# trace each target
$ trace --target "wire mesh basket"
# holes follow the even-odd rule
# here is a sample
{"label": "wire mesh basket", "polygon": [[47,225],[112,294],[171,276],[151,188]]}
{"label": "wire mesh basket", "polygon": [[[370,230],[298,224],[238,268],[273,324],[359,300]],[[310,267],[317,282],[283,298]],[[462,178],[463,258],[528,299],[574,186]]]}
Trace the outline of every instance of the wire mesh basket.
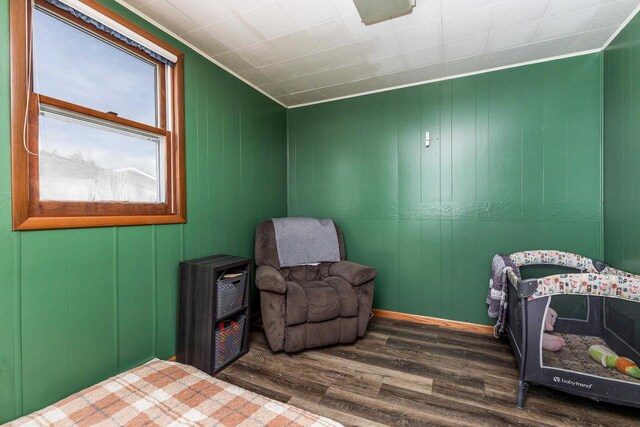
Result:
{"label": "wire mesh basket", "polygon": [[240,274],[239,276],[227,278],[224,278],[224,273],[216,282],[218,287],[217,298],[217,318],[220,318],[239,309],[243,306],[247,273],[246,271],[240,271],[236,272],[231,272]]}
{"label": "wire mesh basket", "polygon": [[242,346],[246,317],[243,315],[234,320],[221,322],[216,325],[216,329],[214,333],[214,371],[225,365],[240,353]]}

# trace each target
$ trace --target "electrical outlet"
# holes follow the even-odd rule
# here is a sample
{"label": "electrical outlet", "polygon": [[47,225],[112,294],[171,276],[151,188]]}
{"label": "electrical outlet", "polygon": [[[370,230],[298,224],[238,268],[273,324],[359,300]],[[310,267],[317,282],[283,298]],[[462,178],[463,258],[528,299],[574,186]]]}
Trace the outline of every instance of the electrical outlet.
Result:
{"label": "electrical outlet", "polygon": [[425,147],[429,147],[430,145],[431,138],[430,137],[430,132],[428,131],[426,131],[425,136]]}

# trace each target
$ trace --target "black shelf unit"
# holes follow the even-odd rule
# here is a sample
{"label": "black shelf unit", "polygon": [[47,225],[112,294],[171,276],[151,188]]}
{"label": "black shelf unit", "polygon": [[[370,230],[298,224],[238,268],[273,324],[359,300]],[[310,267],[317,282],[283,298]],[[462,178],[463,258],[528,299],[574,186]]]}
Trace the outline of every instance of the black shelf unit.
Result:
{"label": "black shelf unit", "polygon": [[[250,312],[250,297],[249,293],[251,278],[251,259],[221,254],[207,257],[184,261],[180,263],[180,279],[176,360],[181,363],[189,364],[213,376],[248,352],[248,343]],[[216,368],[214,362],[217,352],[214,342],[215,325],[224,320],[237,318],[244,315],[245,319],[240,351],[237,355],[229,360],[223,365]],[[241,307],[221,316],[217,312],[219,288],[216,281],[227,271],[245,271],[247,276],[245,281],[243,303]]]}

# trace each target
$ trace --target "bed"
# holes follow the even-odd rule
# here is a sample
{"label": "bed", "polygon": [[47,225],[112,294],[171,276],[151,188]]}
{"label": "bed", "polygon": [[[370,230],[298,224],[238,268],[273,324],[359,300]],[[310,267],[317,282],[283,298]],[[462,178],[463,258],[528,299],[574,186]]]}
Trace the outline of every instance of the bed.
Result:
{"label": "bed", "polygon": [[101,426],[143,425],[176,426],[193,425],[197,426],[280,427],[288,426],[339,427],[339,423],[243,389],[212,377],[188,365],[155,359],[143,365],[118,375],[68,397],[46,408],[13,421],[9,426],[39,426],[46,425],[69,426]]}
{"label": "bed", "polygon": [[[529,384],[542,385],[595,400],[640,408],[640,380],[601,365],[589,355],[589,347],[603,344],[618,355],[640,363],[640,277],[611,267],[605,264],[579,255],[556,251],[528,251],[508,255],[514,268],[505,269],[508,282],[505,289],[506,312],[504,330],[511,344],[518,362],[520,372],[517,397],[517,406],[523,409]],[[562,337],[567,346],[555,353],[542,349],[545,320],[550,307],[554,304],[560,304],[553,334]],[[542,268],[552,266],[562,268],[562,273],[524,279],[518,271],[531,267]]]}

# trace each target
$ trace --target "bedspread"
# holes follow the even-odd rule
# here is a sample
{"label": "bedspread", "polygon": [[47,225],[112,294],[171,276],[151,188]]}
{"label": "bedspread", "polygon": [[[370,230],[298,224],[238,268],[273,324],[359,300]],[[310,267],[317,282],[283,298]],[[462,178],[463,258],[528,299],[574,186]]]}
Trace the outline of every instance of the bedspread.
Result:
{"label": "bedspread", "polygon": [[196,426],[281,427],[288,426],[339,427],[341,424],[243,389],[212,377],[190,366],[155,359],[143,365],[118,375],[68,397],[48,407],[14,421],[11,426],[71,425],[90,426],[98,425],[111,426],[133,425],[164,426]]}

